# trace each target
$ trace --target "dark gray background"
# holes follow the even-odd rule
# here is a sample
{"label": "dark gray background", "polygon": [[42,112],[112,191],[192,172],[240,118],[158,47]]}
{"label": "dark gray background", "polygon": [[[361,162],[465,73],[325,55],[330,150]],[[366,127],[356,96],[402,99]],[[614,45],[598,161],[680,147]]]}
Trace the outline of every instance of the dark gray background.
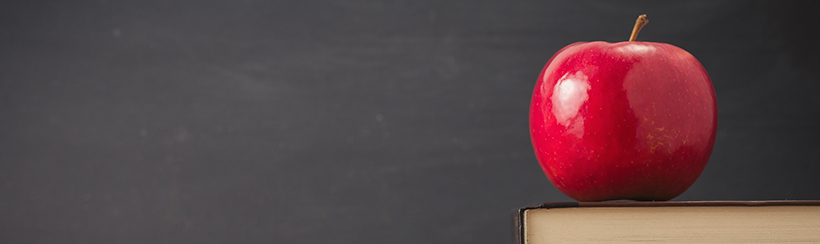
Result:
{"label": "dark gray background", "polygon": [[692,52],[710,73],[718,96],[720,125],[714,155],[698,182],[676,200],[820,199],[820,80],[818,5],[812,2],[751,2],[713,1],[680,3],[583,1],[154,1],[129,2],[101,1],[5,1],[0,4],[0,243],[511,243],[512,210],[547,201],[570,201],[550,184],[535,160],[528,134],[528,107],[535,80],[545,62],[561,47],[579,40],[625,41],[638,14],[646,12],[651,20],[638,39],[672,43]]}

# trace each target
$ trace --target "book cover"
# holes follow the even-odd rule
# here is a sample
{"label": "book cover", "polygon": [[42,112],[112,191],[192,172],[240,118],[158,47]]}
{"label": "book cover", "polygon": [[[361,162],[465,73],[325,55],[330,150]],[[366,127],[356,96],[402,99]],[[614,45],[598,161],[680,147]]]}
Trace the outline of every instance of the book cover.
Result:
{"label": "book cover", "polygon": [[538,206],[521,208],[516,215],[516,243],[525,244],[564,243],[627,243],[642,242],[667,243],[820,243],[820,201],[809,200],[797,201],[673,201],[651,202],[629,201],[605,202],[571,202],[545,203]]}

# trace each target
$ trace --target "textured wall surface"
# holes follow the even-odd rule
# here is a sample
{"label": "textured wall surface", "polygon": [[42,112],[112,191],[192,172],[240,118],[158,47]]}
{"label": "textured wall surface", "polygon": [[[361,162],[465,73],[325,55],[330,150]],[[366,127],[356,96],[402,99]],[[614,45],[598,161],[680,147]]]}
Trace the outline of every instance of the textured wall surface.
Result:
{"label": "textured wall surface", "polygon": [[538,167],[530,143],[527,118],[531,93],[540,70],[554,52],[574,41],[626,41],[637,14],[647,13],[650,20],[638,40],[672,43],[689,51],[700,60],[712,77],[719,104],[719,132],[713,157],[698,182],[677,200],[820,199],[820,63],[818,5],[812,2],[751,2],[711,1],[679,3],[587,1],[153,1],[5,1],[0,4],[0,243],[510,243],[513,209],[548,201],[570,201],[553,187]]}

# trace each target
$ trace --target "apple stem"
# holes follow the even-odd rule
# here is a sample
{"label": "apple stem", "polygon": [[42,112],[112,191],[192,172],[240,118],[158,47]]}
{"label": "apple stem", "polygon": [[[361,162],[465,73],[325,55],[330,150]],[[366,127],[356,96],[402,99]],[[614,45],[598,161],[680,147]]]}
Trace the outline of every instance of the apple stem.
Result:
{"label": "apple stem", "polygon": [[646,18],[646,14],[642,14],[638,16],[638,17],[633,28],[629,41],[635,41],[640,30],[648,23],[648,19]]}

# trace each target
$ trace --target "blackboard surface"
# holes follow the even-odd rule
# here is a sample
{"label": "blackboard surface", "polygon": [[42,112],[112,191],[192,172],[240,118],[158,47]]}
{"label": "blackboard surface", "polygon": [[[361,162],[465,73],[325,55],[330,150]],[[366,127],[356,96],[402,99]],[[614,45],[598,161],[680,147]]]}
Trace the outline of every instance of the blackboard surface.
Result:
{"label": "blackboard surface", "polygon": [[5,1],[0,4],[0,243],[511,243],[513,210],[543,202],[570,201],[551,185],[535,161],[527,129],[529,100],[538,73],[552,54],[572,41],[626,41],[637,14],[647,13],[650,20],[638,40],[665,42],[687,49],[701,61],[713,79],[719,106],[719,130],[714,155],[699,181],[676,200],[735,200],[820,199],[820,64],[818,4],[814,2],[716,1],[684,2],[536,1],[125,1]]}

